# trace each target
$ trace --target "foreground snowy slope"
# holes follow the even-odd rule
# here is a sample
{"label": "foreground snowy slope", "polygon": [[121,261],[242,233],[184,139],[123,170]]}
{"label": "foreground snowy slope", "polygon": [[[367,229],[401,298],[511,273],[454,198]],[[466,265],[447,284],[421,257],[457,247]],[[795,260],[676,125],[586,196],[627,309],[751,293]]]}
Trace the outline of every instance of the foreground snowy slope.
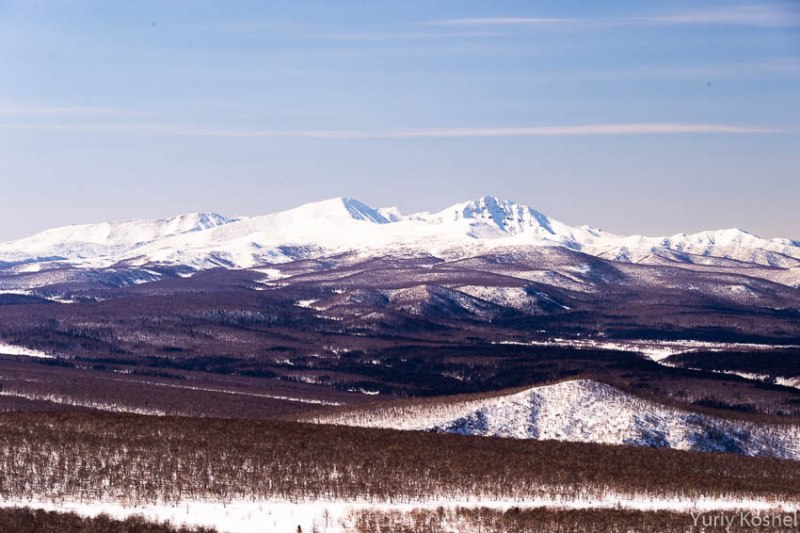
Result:
{"label": "foreground snowy slope", "polygon": [[307,204],[291,210],[257,217],[230,219],[219,215],[193,214],[165,220],[106,223],[52,229],[25,239],[0,244],[0,264],[48,262],[58,261],[81,267],[105,267],[119,263],[140,266],[155,264],[188,266],[198,269],[215,267],[246,268],[338,253],[356,251],[365,256],[389,254],[407,256],[432,255],[450,259],[501,250],[536,247],[561,247],[616,261],[729,266],[748,264],[785,268],[800,267],[800,242],[787,239],[764,239],[737,229],[681,234],[669,237],[618,236],[587,226],[573,227],[554,220],[528,206],[488,196],[477,200],[454,205],[439,212],[404,215],[394,208],[374,209],[354,199],[340,198]]}
{"label": "foreground snowy slope", "polygon": [[590,380],[571,380],[551,385],[531,388],[514,394],[471,400],[425,404],[389,406],[350,411],[314,417],[313,422],[356,426],[417,430],[524,439],[551,439],[564,441],[663,447],[686,450],[730,452],[745,455],[800,459],[800,426],[770,426],[741,421],[733,421],[670,407],[634,396],[606,384]]}

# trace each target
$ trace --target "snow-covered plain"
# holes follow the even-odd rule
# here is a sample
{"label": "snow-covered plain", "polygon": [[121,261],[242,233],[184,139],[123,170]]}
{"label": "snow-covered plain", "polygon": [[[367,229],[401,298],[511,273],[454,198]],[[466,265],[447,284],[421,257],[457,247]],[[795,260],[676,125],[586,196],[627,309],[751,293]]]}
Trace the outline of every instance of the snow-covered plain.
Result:
{"label": "snow-covered plain", "polygon": [[[28,270],[39,268],[33,264],[54,261],[80,267],[106,267],[119,262],[131,265],[163,264],[188,266],[199,269],[215,267],[248,268],[343,252],[357,252],[366,256],[386,254],[407,255],[431,254],[448,258],[468,257],[498,249],[525,247],[561,247],[613,260],[634,263],[652,261],[653,257],[676,264],[746,264],[795,269],[800,266],[800,241],[785,239],[763,239],[741,230],[733,229],[674,235],[669,237],[619,236],[588,226],[570,226],[550,218],[528,206],[488,196],[474,201],[457,204],[439,212],[404,215],[394,208],[374,209],[356,200],[339,198],[308,204],[283,212],[256,217],[230,218],[215,214],[193,214],[160,220],[140,220],[72,226],[49,230],[25,239],[0,244],[0,262],[25,265]],[[789,274],[777,280],[792,284],[798,280],[797,275]]]}
{"label": "snow-covered plain", "polygon": [[551,439],[564,441],[663,447],[686,450],[731,452],[745,455],[800,459],[800,425],[766,425],[740,420],[728,420],[664,405],[629,394],[606,384],[584,379],[579,379],[530,388],[518,393],[485,398],[412,405],[391,405],[318,415],[312,418],[312,422],[409,430],[428,430],[469,435],[504,437],[523,439]]}
{"label": "snow-covered plain", "polygon": [[0,506],[8,507],[15,506],[75,513],[86,517],[106,514],[119,519],[139,515],[154,521],[169,521],[175,525],[214,526],[222,533],[263,533],[277,531],[294,532],[299,525],[303,531],[312,531],[315,525],[322,533],[345,533],[354,531],[354,513],[367,510],[410,512],[415,509],[428,509],[465,507],[470,508],[482,507],[500,510],[512,508],[597,509],[624,509],[648,511],[702,512],[743,510],[754,512],[791,512],[800,509],[798,502],[777,502],[764,499],[674,498],[658,498],[645,495],[606,494],[581,498],[537,497],[509,500],[488,500],[477,497],[471,499],[427,500],[412,502],[320,501],[234,501],[230,502],[190,501],[173,504],[156,503],[137,506],[127,506],[118,502],[63,501],[55,503],[43,500],[0,501]]}

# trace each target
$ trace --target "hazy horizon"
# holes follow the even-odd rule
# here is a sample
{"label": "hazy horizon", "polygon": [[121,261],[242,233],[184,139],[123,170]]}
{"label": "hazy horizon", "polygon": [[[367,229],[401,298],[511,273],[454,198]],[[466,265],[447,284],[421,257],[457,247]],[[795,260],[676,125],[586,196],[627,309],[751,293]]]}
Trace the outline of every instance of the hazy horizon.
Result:
{"label": "hazy horizon", "polygon": [[669,235],[735,227],[766,237],[800,238],[800,105],[800,10],[795,2],[663,1],[648,3],[621,1],[584,5],[459,1],[370,4],[358,1],[286,3],[145,2],[112,4],[83,0],[28,2],[0,1],[0,6],[0,126],[0,243],[58,226],[135,218],[161,218],[192,212],[257,216],[336,196],[350,196],[375,207],[396,206],[405,213],[437,210],[489,194],[522,203],[571,226],[589,225],[619,234]]}

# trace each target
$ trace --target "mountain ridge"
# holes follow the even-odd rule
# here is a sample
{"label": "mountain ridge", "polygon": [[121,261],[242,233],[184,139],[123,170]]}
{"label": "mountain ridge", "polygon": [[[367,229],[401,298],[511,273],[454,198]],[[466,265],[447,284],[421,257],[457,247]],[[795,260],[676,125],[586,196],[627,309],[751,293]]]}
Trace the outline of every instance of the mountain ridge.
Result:
{"label": "mountain ridge", "polygon": [[427,254],[455,257],[467,257],[499,248],[556,246],[620,262],[633,263],[656,260],[701,264],[711,261],[734,261],[762,266],[789,268],[800,266],[800,241],[785,238],[765,239],[736,228],[659,237],[615,235],[589,226],[571,226],[551,218],[529,206],[492,196],[484,196],[479,199],[455,204],[440,211],[404,214],[395,208],[374,208],[353,198],[341,197],[305,204],[289,210],[259,216],[230,218],[214,213],[193,213],[164,219],[106,222],[53,228],[26,238],[0,243],[0,264],[63,262],[75,267],[102,268],[118,263],[183,265],[199,270],[214,267],[247,268],[342,252],[355,252],[365,255],[397,254],[402,255]]}

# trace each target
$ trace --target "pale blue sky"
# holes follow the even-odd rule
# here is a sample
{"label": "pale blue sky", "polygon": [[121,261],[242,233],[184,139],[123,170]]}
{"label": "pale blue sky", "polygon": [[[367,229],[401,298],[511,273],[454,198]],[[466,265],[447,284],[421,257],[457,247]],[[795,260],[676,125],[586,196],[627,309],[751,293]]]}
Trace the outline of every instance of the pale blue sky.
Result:
{"label": "pale blue sky", "polygon": [[619,233],[666,234],[737,226],[765,236],[800,237],[800,9],[798,2],[608,1],[603,2],[467,0],[211,2],[194,0],[103,2],[72,0],[0,1],[0,241],[21,237],[49,227],[111,219],[160,217],[195,211],[258,215],[333,196],[351,196],[374,206],[396,205],[404,211],[431,210],[488,194],[527,203],[555,218],[574,225],[589,224]]}

